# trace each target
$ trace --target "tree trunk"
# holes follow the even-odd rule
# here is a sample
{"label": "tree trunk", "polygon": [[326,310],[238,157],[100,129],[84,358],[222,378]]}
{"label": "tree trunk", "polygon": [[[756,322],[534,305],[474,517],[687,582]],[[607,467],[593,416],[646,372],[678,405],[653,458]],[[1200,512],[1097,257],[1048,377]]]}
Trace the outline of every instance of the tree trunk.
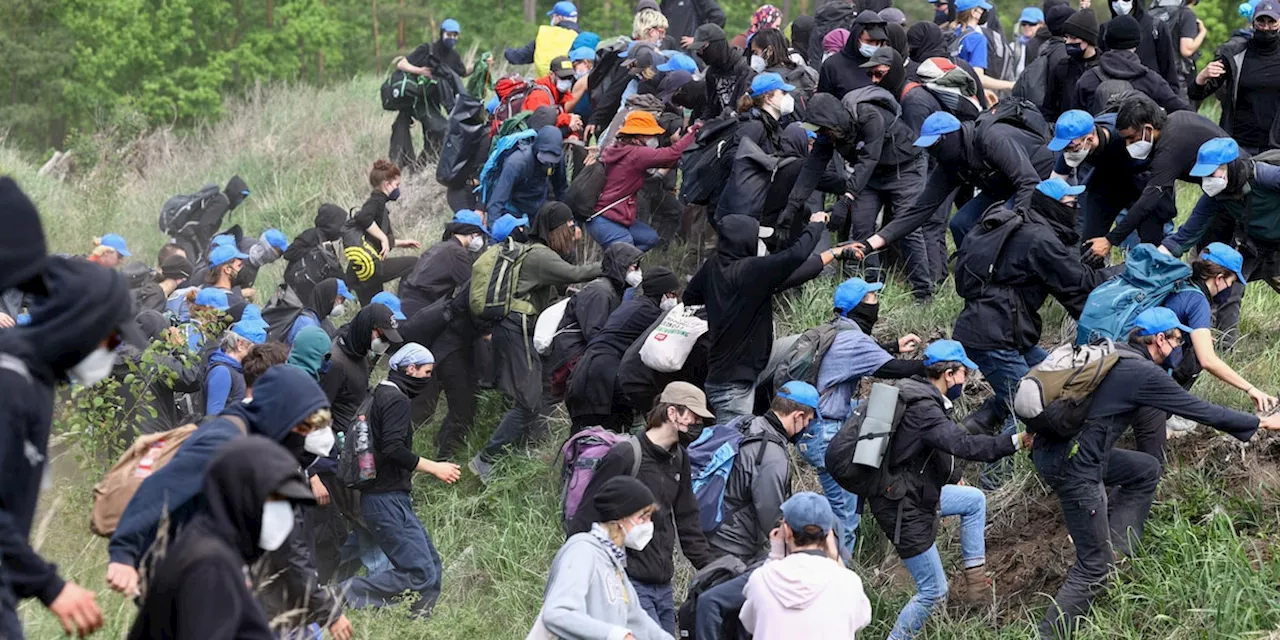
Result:
{"label": "tree trunk", "polygon": [[266,26],[269,30],[273,28],[274,9],[274,0],[266,0]]}
{"label": "tree trunk", "polygon": [[325,62],[323,49],[317,52],[317,83],[323,82],[324,72],[324,62]]}
{"label": "tree trunk", "polygon": [[374,48],[375,72],[381,72],[380,63],[379,28],[378,21],[377,0],[371,0],[372,6],[372,16],[373,38]]}
{"label": "tree trunk", "polygon": [[404,0],[399,0],[399,13],[397,29],[397,47],[399,51],[404,51],[406,44],[406,35],[405,37],[406,24],[404,4]]}
{"label": "tree trunk", "polygon": [[801,13],[807,15],[809,14],[809,0],[800,0]]}
{"label": "tree trunk", "polygon": [[537,22],[536,13],[536,0],[523,0],[523,7],[524,17],[527,23],[534,24]]}
{"label": "tree trunk", "polygon": [[784,0],[782,11],[783,15],[783,23],[784,25],[788,23],[790,19],[792,7],[792,0]]}

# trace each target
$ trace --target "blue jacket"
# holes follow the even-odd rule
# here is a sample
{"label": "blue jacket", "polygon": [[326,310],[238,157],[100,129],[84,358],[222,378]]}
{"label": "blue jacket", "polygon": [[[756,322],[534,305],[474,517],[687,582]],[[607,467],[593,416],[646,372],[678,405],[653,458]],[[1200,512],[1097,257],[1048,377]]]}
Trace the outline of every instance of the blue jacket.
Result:
{"label": "blue jacket", "polygon": [[245,434],[229,417],[234,416],[242,420],[250,433],[261,435],[281,443],[293,427],[319,409],[329,407],[329,402],[317,383],[305,372],[295,366],[281,365],[270,368],[256,383],[254,402],[248,404],[236,403],[215,418],[206,421],[187,439],[169,463],[144,480],[128,504],[108,545],[110,561],[136,566],[152,546],[161,516],[168,511],[171,529],[185,524],[197,509],[206,467],[223,445]]}
{"label": "blue jacket", "polygon": [[241,363],[227,355],[224,351],[218,350],[211,355],[207,370],[205,387],[206,391],[205,416],[219,415],[226,407],[240,403],[245,398],[247,391]]}
{"label": "blue jacket", "polygon": [[488,220],[495,220],[506,212],[517,216],[526,215],[532,218],[549,198],[562,202],[566,199],[568,184],[563,160],[549,169],[536,161],[536,145],[523,143],[522,146],[512,151],[503,163],[501,172],[487,203]]}
{"label": "blue jacket", "polygon": [[873,339],[863,332],[854,321],[847,317],[840,317],[837,321],[839,330],[830,348],[823,357],[819,369],[817,388],[820,394],[820,410],[823,420],[846,421],[852,413],[852,400],[857,394],[862,377],[872,375],[894,358]]}

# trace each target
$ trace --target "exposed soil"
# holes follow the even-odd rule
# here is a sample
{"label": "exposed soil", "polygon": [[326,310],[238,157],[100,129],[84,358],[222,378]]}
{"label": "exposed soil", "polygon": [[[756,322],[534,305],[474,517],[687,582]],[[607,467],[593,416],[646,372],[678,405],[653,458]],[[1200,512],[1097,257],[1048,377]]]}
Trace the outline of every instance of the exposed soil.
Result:
{"label": "exposed soil", "polygon": [[997,612],[1002,620],[1020,616],[1022,608],[1040,606],[1060,587],[1070,566],[1074,561],[1074,548],[1070,541],[1055,496],[1037,491],[1029,491],[1013,497],[990,513],[991,521],[987,531],[987,569],[993,580],[997,599]]}

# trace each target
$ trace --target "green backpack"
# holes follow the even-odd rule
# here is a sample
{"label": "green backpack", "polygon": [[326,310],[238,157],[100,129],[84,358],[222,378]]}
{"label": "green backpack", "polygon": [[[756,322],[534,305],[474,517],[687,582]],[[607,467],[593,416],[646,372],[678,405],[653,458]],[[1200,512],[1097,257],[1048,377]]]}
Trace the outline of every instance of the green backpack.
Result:
{"label": "green backpack", "polygon": [[528,301],[515,299],[515,292],[523,259],[529,250],[527,246],[509,238],[502,243],[489,247],[478,257],[473,265],[470,286],[469,306],[473,316],[479,320],[495,322],[504,318],[513,311],[534,315],[536,311]]}

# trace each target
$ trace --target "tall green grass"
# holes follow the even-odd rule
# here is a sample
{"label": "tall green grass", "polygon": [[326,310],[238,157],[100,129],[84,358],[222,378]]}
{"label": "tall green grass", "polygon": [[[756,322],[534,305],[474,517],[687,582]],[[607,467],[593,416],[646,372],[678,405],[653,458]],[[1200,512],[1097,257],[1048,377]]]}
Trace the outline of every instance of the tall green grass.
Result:
{"label": "tall green grass", "polygon": [[[284,86],[264,88],[229,108],[225,120],[189,133],[155,132],[66,184],[41,177],[12,150],[0,145],[0,173],[13,175],[39,206],[54,251],[87,253],[93,236],[113,231],[125,235],[138,259],[151,263],[162,240],[155,221],[164,199],[240,173],[255,192],[228,220],[254,233],[273,225],[291,235],[307,228],[320,202],[357,207],[369,192],[365,177],[374,158],[385,156],[392,117],[378,109],[375,77],[323,89]],[[1280,503],[1273,494],[1280,458],[1269,436],[1242,449],[1211,435],[1199,435],[1180,442],[1152,514],[1141,555],[1121,566],[1112,589],[1100,598],[1080,638],[1261,638],[1280,627],[1280,567],[1275,559]],[[359,638],[506,639],[524,637],[539,609],[549,561],[560,544],[558,473],[552,462],[566,424],[556,421],[549,441],[502,459],[493,484],[484,486],[468,473],[453,487],[422,478],[415,482],[414,504],[445,561],[443,594],[432,620],[411,622],[404,608],[350,614]],[[54,459],[54,488],[45,495],[33,540],[44,555],[60,565],[61,575],[97,590],[108,622],[102,637],[124,637],[135,613],[134,605],[105,588],[106,543],[87,532],[90,489],[98,474],[77,464],[74,446]],[[925,638],[962,639],[1029,638],[1049,596],[1027,593],[972,611],[951,604],[928,626]],[[1022,456],[1013,482],[989,497],[989,558],[1020,542],[1012,532],[1057,537],[1058,527],[1033,506],[1054,502]],[[865,637],[883,637],[914,589],[885,539],[869,518],[862,526],[854,567],[865,579],[875,620]],[[1280,324],[1280,299],[1260,285],[1249,288],[1242,325],[1244,338],[1227,360],[1253,381],[1275,388],[1280,350],[1273,337]],[[962,304],[948,283],[929,306],[914,306],[907,288],[892,282],[882,296],[881,337],[914,332],[927,340],[948,335]],[[410,177],[392,214],[399,235],[431,243],[449,214],[439,187],[428,177]],[[826,277],[779,298],[775,323],[777,335],[793,333],[828,319],[835,278]],[[484,392],[466,455],[479,450],[506,407],[497,393]],[[38,603],[28,601],[21,606],[29,638],[61,638],[61,627]],[[1206,378],[1195,389],[1202,396],[1243,410],[1250,406],[1244,394]],[[1058,553],[1028,559],[1061,573],[1070,561],[1070,543],[1063,536],[1049,542]],[[1063,310],[1053,303],[1045,309],[1046,344],[1069,336]],[[955,529],[945,524],[939,541],[949,571],[959,570]],[[417,451],[431,452],[436,422],[417,429]],[[797,488],[817,489],[813,473],[796,461]],[[692,265],[697,252],[687,247],[668,250],[671,261]],[[279,280],[281,265],[264,269],[262,290]],[[1008,592],[1007,576],[994,575],[998,594]],[[1181,210],[1189,209],[1196,193],[1183,189]],[[687,580],[691,570],[681,559],[677,581]],[[983,383],[975,379],[970,392],[983,393]]]}

